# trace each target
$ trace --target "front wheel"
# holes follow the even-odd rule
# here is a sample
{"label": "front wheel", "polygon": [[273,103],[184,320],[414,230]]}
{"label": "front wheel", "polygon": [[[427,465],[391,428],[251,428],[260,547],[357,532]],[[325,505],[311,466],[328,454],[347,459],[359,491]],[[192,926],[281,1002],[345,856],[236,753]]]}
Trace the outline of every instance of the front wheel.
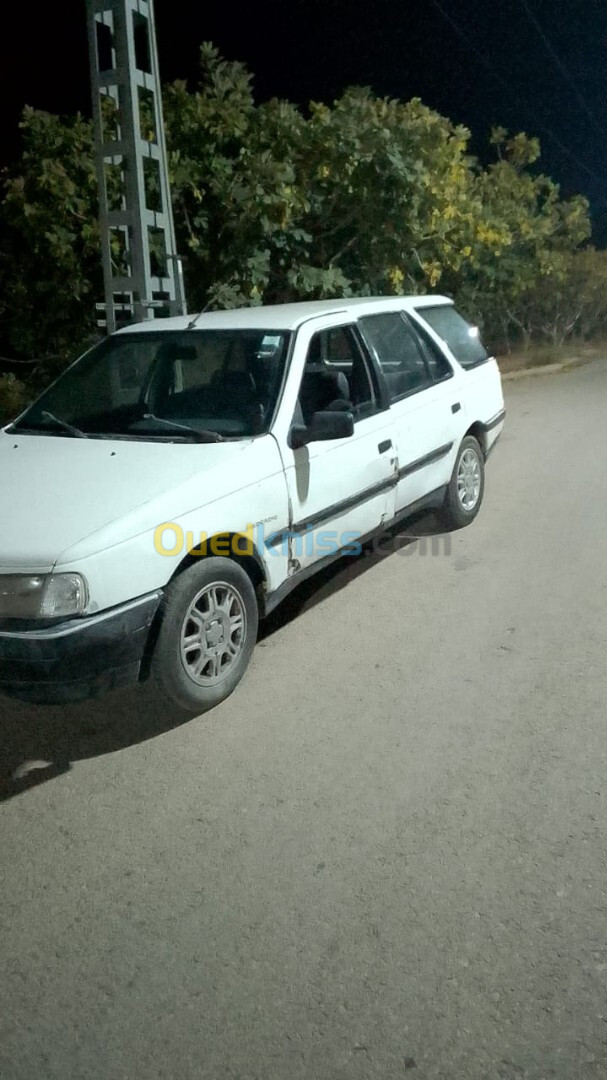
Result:
{"label": "front wheel", "polygon": [[480,509],[484,493],[485,475],[483,453],[477,440],[470,435],[463,439],[459,449],[441,513],[442,519],[447,528],[458,529],[466,526],[475,518]]}
{"label": "front wheel", "polygon": [[189,567],[171,582],[165,593],[162,618],[151,664],[151,676],[161,693],[172,703],[191,712],[202,713],[218,704],[231,694],[244,675],[256,641],[258,626],[258,605],[252,582],[240,565],[226,558],[208,558]]}

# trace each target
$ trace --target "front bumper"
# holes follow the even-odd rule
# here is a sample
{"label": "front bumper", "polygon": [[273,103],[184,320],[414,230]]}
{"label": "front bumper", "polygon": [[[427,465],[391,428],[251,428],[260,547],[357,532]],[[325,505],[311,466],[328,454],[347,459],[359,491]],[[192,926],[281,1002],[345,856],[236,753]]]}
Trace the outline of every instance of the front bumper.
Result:
{"label": "front bumper", "polygon": [[43,628],[15,628],[14,619],[10,625],[0,623],[0,693],[23,700],[40,703],[55,703],[79,700],[94,696],[114,687],[126,685],[138,681],[152,625],[162,597],[162,592],[155,592],[105,612]]}

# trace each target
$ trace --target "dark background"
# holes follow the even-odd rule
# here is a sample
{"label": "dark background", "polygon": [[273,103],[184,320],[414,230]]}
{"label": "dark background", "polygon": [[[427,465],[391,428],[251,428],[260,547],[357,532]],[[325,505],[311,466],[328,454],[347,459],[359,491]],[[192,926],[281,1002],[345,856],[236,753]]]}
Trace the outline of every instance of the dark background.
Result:
{"label": "dark background", "polygon": [[[591,200],[596,242],[607,244],[607,1],[599,0],[439,0],[368,0],[249,0],[247,4],[226,0],[156,0],[156,21],[162,79],[186,78],[195,85],[200,42],[212,39],[227,59],[243,60],[254,75],[257,100],[279,95],[304,105],[309,99],[332,101],[348,84],[370,85],[376,93],[405,99],[415,96],[473,131],[473,151],[486,159],[489,130],[495,123],[541,137],[543,169],[561,184],[564,195],[581,192]],[[90,112],[86,26],[84,0],[69,0],[61,5],[15,4],[5,7],[0,43],[0,69],[2,73],[0,163],[7,164],[19,151],[18,119],[24,103],[59,113]]]}

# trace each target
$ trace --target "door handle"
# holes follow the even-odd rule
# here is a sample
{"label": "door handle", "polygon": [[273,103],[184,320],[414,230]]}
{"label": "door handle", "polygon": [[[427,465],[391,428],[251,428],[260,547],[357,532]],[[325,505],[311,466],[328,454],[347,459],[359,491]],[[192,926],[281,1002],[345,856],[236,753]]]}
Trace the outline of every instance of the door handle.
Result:
{"label": "door handle", "polygon": [[458,401],[451,406],[451,410],[453,414],[454,414],[461,410],[461,405]]}
{"label": "door handle", "polygon": [[382,454],[391,449],[392,443],[391,439],[387,439],[378,444],[378,453]]}

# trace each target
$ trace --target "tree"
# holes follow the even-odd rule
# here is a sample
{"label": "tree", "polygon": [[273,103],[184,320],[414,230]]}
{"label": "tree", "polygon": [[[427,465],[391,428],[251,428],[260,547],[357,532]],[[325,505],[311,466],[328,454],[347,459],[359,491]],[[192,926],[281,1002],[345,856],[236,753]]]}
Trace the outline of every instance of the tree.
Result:
{"label": "tree", "polygon": [[[255,105],[251,76],[241,64],[225,62],[211,44],[201,48],[200,84],[193,93],[180,81],[164,90],[170,178],[179,250],[184,254],[187,292],[191,310],[312,298],[429,291],[438,288],[450,294],[495,337],[560,340],[575,331],[589,335],[604,321],[603,289],[595,284],[606,279],[603,253],[584,248],[590,229],[586,199],[562,199],[557,185],[538,171],[539,141],[521,133],[511,137],[500,127],[491,134],[497,159],[485,169],[469,153],[469,132],[415,99],[406,103],[376,96],[367,88],[349,88],[331,106],[312,102],[306,112],[283,100]],[[95,302],[103,296],[91,123],[80,116],[65,119],[27,108],[22,118],[23,150],[20,160],[3,175],[0,223],[4,237],[0,262],[0,353],[44,360],[36,378],[45,379],[96,334]],[[26,391],[5,379],[0,395],[13,402]]]}
{"label": "tree", "polygon": [[534,169],[540,155],[540,142],[521,133],[509,139],[504,129],[497,128],[492,135],[492,143],[497,147],[498,161],[478,173],[477,184],[482,211],[476,223],[473,255],[455,287],[458,294],[498,336],[507,342],[514,331],[528,345],[537,330],[532,313],[539,297],[559,288],[567,276],[570,257],[588,239],[590,228],[587,200],[579,196],[562,201],[558,185]]}
{"label": "tree", "polygon": [[66,119],[26,107],[22,118],[23,151],[20,163],[3,176],[3,197],[0,221],[3,237],[0,259],[0,330],[3,349],[17,356],[50,359],[76,351],[95,329],[95,300],[102,295],[99,234],[97,223],[97,191],[92,145],[91,124],[79,116]]}
{"label": "tree", "polygon": [[607,324],[607,253],[588,248],[578,251],[553,253],[551,274],[541,274],[535,285],[519,297],[519,317],[528,340],[543,340],[556,348],[562,347],[565,342],[575,334],[583,340],[605,331]]}
{"label": "tree", "polygon": [[307,116],[291,104],[274,100],[255,108],[249,74],[238,64],[226,64],[210,44],[202,47],[202,83],[193,95],[179,82],[165,94],[165,112],[171,155],[171,178],[179,236],[188,254],[187,278],[197,302],[223,305],[361,293],[417,291],[437,285],[445,268],[456,272],[471,252],[475,207],[473,162],[467,155],[468,133],[415,100],[407,104],[375,97],[368,89],[349,89],[332,107],[312,102]]}

